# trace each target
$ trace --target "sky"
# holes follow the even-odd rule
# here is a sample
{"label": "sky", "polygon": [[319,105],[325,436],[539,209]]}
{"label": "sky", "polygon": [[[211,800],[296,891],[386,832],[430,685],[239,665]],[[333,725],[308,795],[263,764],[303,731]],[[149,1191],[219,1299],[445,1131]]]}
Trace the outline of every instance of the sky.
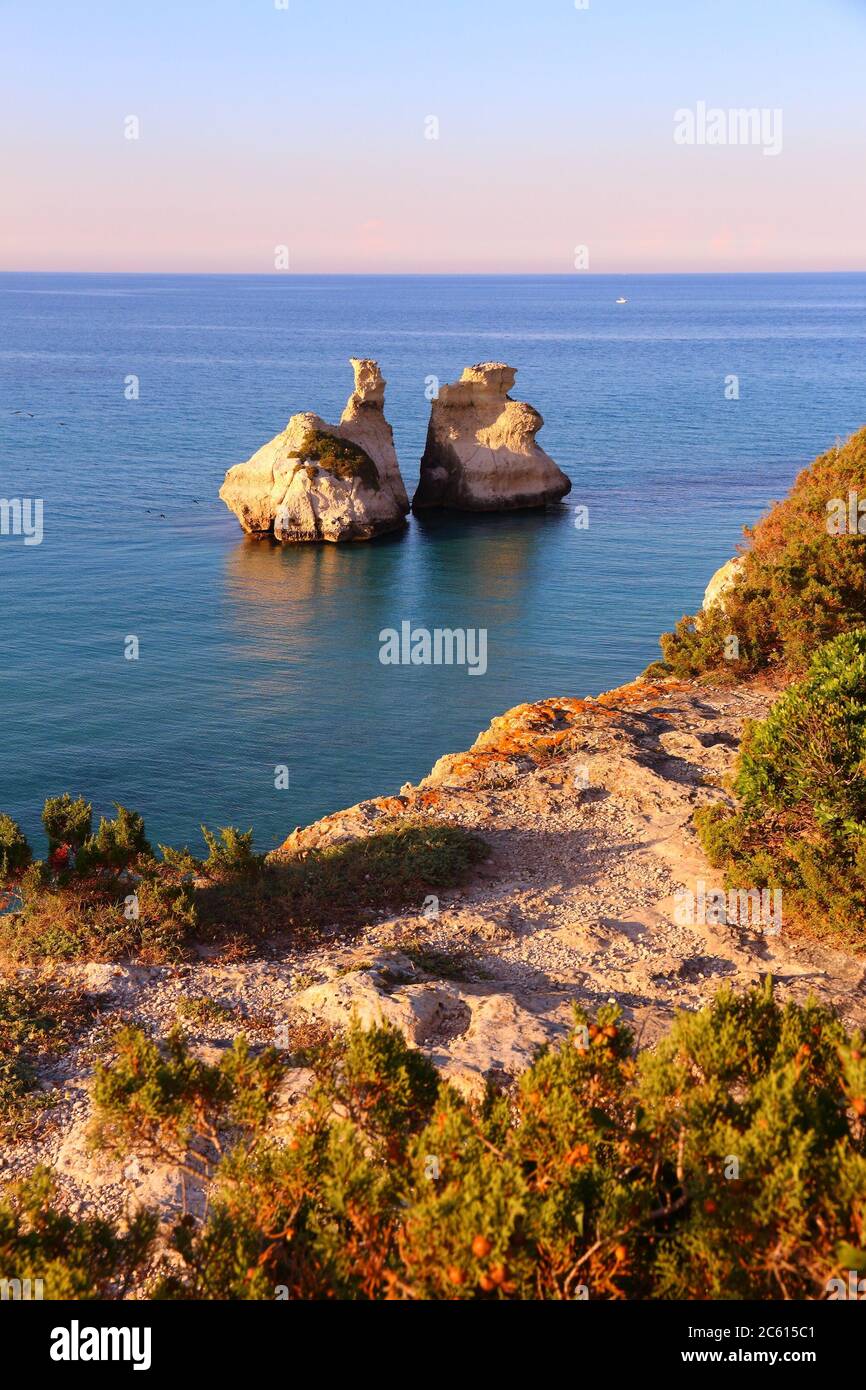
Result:
{"label": "sky", "polygon": [[[587,0],[419,0],[0,0],[0,270],[292,273],[511,273],[866,270],[866,100],[866,0]],[[726,113],[741,108],[763,111],[765,127],[752,143],[734,143]],[[726,118],[713,137],[698,104]]]}

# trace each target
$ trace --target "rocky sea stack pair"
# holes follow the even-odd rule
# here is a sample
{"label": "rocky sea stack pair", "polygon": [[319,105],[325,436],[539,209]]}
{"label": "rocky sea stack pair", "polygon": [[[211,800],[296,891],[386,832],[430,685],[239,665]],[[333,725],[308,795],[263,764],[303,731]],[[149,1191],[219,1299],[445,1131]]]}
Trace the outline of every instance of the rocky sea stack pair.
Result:
{"label": "rocky sea stack pair", "polygon": [[[311,412],[294,415],[284,430],[245,462],[228,470],[219,495],[248,533],[293,542],[368,540],[403,527],[410,506],[395,451],[392,429],[384,414],[385,381],[375,360],[351,358],[356,383],[338,425],[330,425]],[[571,489],[570,481],[534,440],[544,421],[531,406],[508,397],[517,371],[498,362],[465,368],[460,382],[442,387],[433,404],[419,482],[411,507],[416,511],[434,508],[491,511],[536,507],[561,500]]]}

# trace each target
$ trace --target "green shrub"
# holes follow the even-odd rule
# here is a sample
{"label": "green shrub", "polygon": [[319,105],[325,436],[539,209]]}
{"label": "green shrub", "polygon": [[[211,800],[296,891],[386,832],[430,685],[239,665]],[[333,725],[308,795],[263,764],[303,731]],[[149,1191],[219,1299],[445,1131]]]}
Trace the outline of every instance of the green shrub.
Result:
{"label": "green shrub", "polygon": [[317,905],[326,912],[341,911],[354,903],[372,907],[399,906],[417,901],[419,911],[428,890],[448,887],[461,881],[473,866],[487,858],[490,849],[483,840],[457,826],[408,820],[391,824],[365,837],[297,855],[271,854],[267,863],[278,872],[283,890],[312,912]]}
{"label": "green shrub", "polygon": [[44,861],[36,860],[30,863],[24,871],[20,884],[21,895],[25,906],[33,905],[39,895],[48,885],[50,881],[50,873]]}
{"label": "green shrub", "polygon": [[28,842],[20,826],[5,813],[0,813],[0,880],[14,874],[18,874],[25,870],[32,860],[32,852]]}
{"label": "green shrub", "polygon": [[695,813],[695,825],[711,863],[725,870],[727,885],[778,886],[787,891],[787,915],[816,934],[837,936],[853,947],[866,945],[866,628],[835,637],[815,654],[806,678],[790,687],[774,705],[766,719],[746,726],[733,785],[740,802],[737,809],[706,807]]}
{"label": "green shrub", "polygon": [[750,725],[743,739],[735,787],[746,809],[760,814],[768,807],[781,811],[810,806],[818,825],[838,834],[866,835],[866,627],[831,640],[814,656],[806,678],[781,695],[764,721]]}
{"label": "green shrub", "polygon": [[250,1299],[329,1299],[822,1298],[829,1278],[850,1267],[866,1270],[866,1065],[861,1034],[849,1038],[833,1013],[816,1003],[777,1005],[770,982],[739,997],[726,990],[698,1015],[680,1014],[656,1050],[633,1059],[633,1037],[611,1005],[592,1023],[578,1011],[571,1036],[541,1054],[510,1096],[493,1093],[472,1105],[439,1079],[432,1065],[387,1027],[364,1033],[357,1025],[316,1063],[319,1078],[284,1145],[263,1137],[237,1146],[220,1165],[206,1223],[182,1222],[174,1236],[186,1268],[161,1283],[162,1297]]}
{"label": "green shrub", "polygon": [[51,852],[64,845],[77,849],[90,837],[92,824],[92,805],[80,797],[74,799],[65,791],[62,795],[46,799],[42,813],[42,822],[45,829]]}
{"label": "green shrub", "polygon": [[152,850],[146,838],[143,817],[115,802],[117,817],[112,820],[101,818],[97,832],[86,841],[80,853],[77,866],[79,872],[85,872],[92,866],[123,868],[140,856],[152,857]]}
{"label": "green shrub", "polygon": [[98,1300],[122,1297],[136,1276],[143,1274],[150,1256],[158,1223],[156,1215],[143,1210],[134,1215],[123,1233],[99,1217],[74,1218],[59,1208],[57,1188],[47,1168],[38,1168],[30,1177],[7,1188],[0,1203],[0,1268],[5,1279],[42,1280],[42,1297],[53,1300]]}
{"label": "green shrub", "polygon": [[208,997],[197,996],[183,999],[178,1004],[177,1015],[181,1019],[202,1027],[225,1025],[235,1018],[238,1009]]}
{"label": "green shrub", "polygon": [[125,1027],[115,1038],[116,1058],[111,1064],[97,1067],[93,1087],[94,1115],[92,1138],[94,1144],[119,1156],[134,1148],[178,1164],[198,1176],[209,1173],[215,1156],[222,1152],[223,1132],[232,1126],[251,1133],[264,1127],[282,1070],[278,1054],[271,1048],[254,1058],[245,1042],[239,1038],[216,1066],[202,1061],[190,1052],[182,1030],[174,1029],[162,1049],[139,1029]]}
{"label": "green shrub", "polygon": [[[814,651],[834,636],[866,624],[866,518],[861,518],[863,529],[834,534],[832,504],[853,492],[866,500],[866,427],[841,446],[831,449],[800,473],[787,499],[774,505],[753,529],[746,529],[747,547],[738,579],[709,612],[681,619],[674,631],[659,639],[668,671],[682,677],[709,675],[731,679],[781,664],[795,673],[804,671]],[[739,640],[739,659],[727,661],[725,643],[731,635]]]}
{"label": "green shrub", "polygon": [[43,868],[33,864],[22,882],[24,912],[14,917],[0,917],[0,954],[15,962],[135,959],[144,964],[161,964],[182,959],[196,930],[197,916],[193,893],[189,885],[165,883],[153,873],[125,884],[116,879],[79,879],[75,874],[55,885],[46,884]]}
{"label": "green shrub", "polygon": [[16,1128],[53,1099],[49,1092],[36,1092],[39,1063],[50,1061],[62,1054],[96,1013],[96,1004],[69,984],[61,986],[50,981],[24,981],[0,977],[0,1135]]}
{"label": "green shrub", "polygon": [[[97,832],[79,845],[74,868],[55,855],[49,865],[30,862],[21,877],[22,912],[0,918],[0,955],[11,961],[131,959],[156,964],[180,960],[196,940],[220,942],[225,952],[244,953],[255,939],[289,934],[295,943],[315,940],[321,928],[336,923],[359,928],[378,912],[422,904],[426,893],[455,885],[489,852],[482,841],[458,827],[404,821],[389,824],[364,839],[298,855],[274,854],[266,860],[252,851],[252,834],[228,826],[215,833],[203,827],[209,855],[203,864],[186,850],[160,846],[162,861],[153,860],[140,815],[118,805],[115,820],[102,820]],[[46,803],[46,826],[51,836],[82,836],[88,828],[90,807],[65,795]],[[136,873],[108,873],[132,865]]]}
{"label": "green shrub", "polygon": [[[574,1029],[559,1045],[543,1050],[512,1091],[467,1102],[393,1028],[351,1029],[313,1054],[316,1080],[283,1140],[266,1131],[282,1066],[271,1051],[255,1057],[240,1042],[216,1065],[195,1058],[178,1032],[160,1046],[133,1028],[117,1034],[115,1061],[98,1069],[93,1086],[96,1141],[120,1157],[141,1150],[197,1173],[211,1188],[205,1220],[183,1217],[172,1238],[182,1263],[149,1291],[161,1298],[270,1299],[802,1299],[827,1297],[828,1279],[866,1271],[866,1058],[862,1034],[849,1035],[833,1013],[815,1001],[779,1006],[770,981],[739,996],[726,989],[698,1014],[681,1013],[655,1049],[634,1059],[632,1034],[611,1004],[592,1021],[576,1010]],[[78,1222],[58,1212],[46,1173],[8,1191],[0,1210],[0,1262],[10,1277],[44,1277],[47,1297],[119,1296],[135,1273],[139,1289],[156,1222],[143,1213],[123,1238],[104,1222]]]}
{"label": "green shrub", "polygon": [[[862,1115],[866,1109],[866,1070],[860,1033],[849,1039],[837,1018],[815,1001],[781,1008],[774,1002],[770,983],[739,997],[724,990],[709,1009],[695,1015],[680,1014],[668,1037],[642,1059],[639,1095],[656,1140],[683,1174],[681,1185],[689,1200],[689,1217],[672,1238],[661,1242],[656,1261],[656,1293],[665,1298],[818,1298],[846,1243],[862,1244],[866,1206],[866,1147]],[[855,1259],[866,1270],[866,1253],[859,1251]],[[733,1181],[725,1177],[726,1170],[739,1174]]]}
{"label": "green shrub", "polygon": [[219,875],[230,876],[255,872],[260,866],[260,857],[254,854],[252,849],[253,831],[242,832],[235,827],[223,827],[215,834],[202,824],[201,828],[208,850],[208,854],[203,866],[206,872]]}
{"label": "green shrub", "polygon": [[489,853],[486,843],[459,827],[408,821],[388,825],[364,838],[297,855],[270,854],[258,873],[220,880],[195,892],[203,934],[217,937],[241,931],[246,939],[286,933],[296,940],[313,940],[321,928],[336,923],[359,927],[379,911],[396,911],[413,903],[420,909],[426,894],[461,883],[471,869]]}
{"label": "green shrub", "polygon": [[380,487],[378,470],[374,461],[362,448],[347,440],[337,438],[325,432],[311,429],[307,433],[298,452],[301,458],[314,462],[327,471],[345,480],[359,478],[365,486],[374,491],[378,491]]}
{"label": "green shrub", "polygon": [[403,1154],[410,1138],[431,1115],[439,1090],[439,1076],[435,1066],[416,1050],[408,1049],[399,1031],[383,1028],[368,1030],[353,1025],[318,1056],[316,1104],[330,1112],[334,1109],[362,1131],[367,1145],[377,1145],[383,1159]]}
{"label": "green shrub", "polygon": [[[672,633],[661,634],[660,643],[664,659],[660,670],[683,679],[710,676],[715,684],[730,684],[757,671],[772,660],[779,660],[780,652],[775,648],[772,654],[762,651],[763,637],[767,630],[764,613],[760,606],[729,591],[721,603],[698,615],[681,617]],[[739,655],[735,661],[726,657],[728,639],[735,635],[739,645]],[[656,663],[655,670],[661,674]]]}
{"label": "green shrub", "polygon": [[186,846],[178,850],[168,846],[160,844],[158,847],[167,868],[184,877],[192,877],[201,874],[203,870],[201,860],[196,858]]}

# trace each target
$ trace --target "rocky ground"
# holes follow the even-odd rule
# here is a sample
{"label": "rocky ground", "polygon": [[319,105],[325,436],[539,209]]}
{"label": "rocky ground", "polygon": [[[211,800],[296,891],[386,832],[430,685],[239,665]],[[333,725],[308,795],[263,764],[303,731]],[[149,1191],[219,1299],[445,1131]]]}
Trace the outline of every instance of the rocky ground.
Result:
{"label": "rocky ground", "polygon": [[[221,1006],[212,1019],[182,1019],[197,1048],[214,1057],[236,1034],[289,1047],[306,1028],[341,1024],[355,1011],[363,1021],[391,1019],[466,1093],[478,1092],[487,1077],[505,1083],[529,1062],[536,1046],[565,1032],[574,1001],[592,1008],[610,998],[619,1002],[643,1046],[651,1045],[679,1008],[697,1009],[726,981],[742,988],[771,971],[782,995],[802,1000],[811,992],[836,1006],[848,1025],[866,1024],[866,961],[783,932],[774,938],[743,926],[683,926],[674,919],[674,893],[701,880],[718,887],[689,826],[694,806],[725,795],[719,784],[732,765],[744,720],[764,715],[775,692],[758,684],[715,690],[677,682],[638,682],[594,700],[556,699],[519,707],[494,722],[468,753],[446,756],[420,785],[327,818],[290,836],[284,848],[296,851],[364,834],[398,816],[431,817],[466,826],[488,841],[492,853],[468,884],[405,915],[376,920],[348,939],[336,932],[317,949],[231,964],[207,958],[179,967],[68,966],[63,976],[103,997],[104,1016],[43,1079],[62,1093],[31,1134],[3,1155],[3,1178],[41,1161],[52,1164],[72,1204],[116,1214],[132,1200],[158,1201],[166,1214],[195,1201],[173,1172],[132,1157],[124,1170],[87,1150],[88,1078],[118,1017],[164,1035],[190,998],[214,999]],[[284,1122],[310,1077],[300,1068],[287,1075],[281,1115]]]}

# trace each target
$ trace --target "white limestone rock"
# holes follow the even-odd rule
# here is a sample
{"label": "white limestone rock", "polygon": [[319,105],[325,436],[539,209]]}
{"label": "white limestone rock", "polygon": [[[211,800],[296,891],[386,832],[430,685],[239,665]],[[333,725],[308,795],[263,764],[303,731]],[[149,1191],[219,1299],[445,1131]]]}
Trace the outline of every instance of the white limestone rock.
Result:
{"label": "white limestone rock", "polygon": [[702,608],[705,613],[717,605],[723,594],[731,589],[736,582],[744,563],[743,557],[734,557],[715,572],[706,588]]}
{"label": "white limestone rock", "polygon": [[375,360],[351,359],[356,384],[337,426],[330,425],[313,413],[294,414],[284,431],[260,449],[251,459],[228,470],[219,495],[250,535],[271,536],[282,542],[349,541],[367,540],[403,527],[410,506],[398,465],[391,427],[384,415],[385,382]]}
{"label": "white limestone rock", "polygon": [[440,387],[438,399],[433,401],[419,484],[412,503],[415,512],[430,508],[489,511],[536,507],[561,500],[571,489],[571,482],[534,440],[543,423],[541,415],[527,403],[512,400],[508,393],[514,383],[516,370],[502,363],[487,363],[465,368],[460,382]]}
{"label": "white limestone rock", "polygon": [[313,986],[296,996],[294,1003],[302,1015],[345,1028],[353,1018],[366,1028],[388,1024],[398,1029],[409,1045],[425,1051],[447,1080],[468,1097],[482,1097],[487,1081],[508,1082],[531,1064],[538,1049],[563,1034],[567,1025],[558,1019],[537,1016],[509,995],[493,992],[481,985],[460,985],[447,980],[403,984],[400,979],[402,957],[396,955],[394,972],[375,967],[352,971],[324,984]]}

